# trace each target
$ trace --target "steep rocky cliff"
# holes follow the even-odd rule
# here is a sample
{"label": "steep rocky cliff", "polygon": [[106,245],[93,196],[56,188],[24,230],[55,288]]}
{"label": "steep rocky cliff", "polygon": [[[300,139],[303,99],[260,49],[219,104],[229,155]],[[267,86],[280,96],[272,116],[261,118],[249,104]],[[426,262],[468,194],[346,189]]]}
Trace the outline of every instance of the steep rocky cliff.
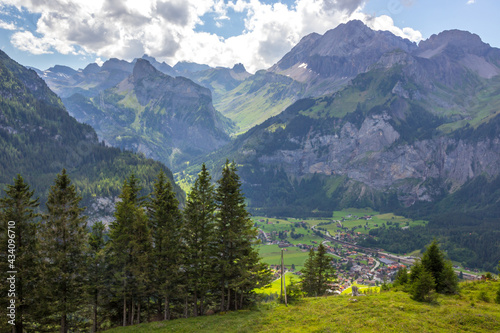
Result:
{"label": "steep rocky cliff", "polygon": [[209,152],[220,147],[230,140],[226,132],[230,127],[231,122],[218,113],[212,106],[211,92],[188,79],[181,77],[174,78],[158,71],[147,60],[137,59],[131,75],[112,88],[104,91],[90,100],[77,94],[63,100],[69,111],[79,120],[87,123],[95,128],[100,138],[110,145],[142,153],[166,164],[170,167],[174,167],[189,159]]}

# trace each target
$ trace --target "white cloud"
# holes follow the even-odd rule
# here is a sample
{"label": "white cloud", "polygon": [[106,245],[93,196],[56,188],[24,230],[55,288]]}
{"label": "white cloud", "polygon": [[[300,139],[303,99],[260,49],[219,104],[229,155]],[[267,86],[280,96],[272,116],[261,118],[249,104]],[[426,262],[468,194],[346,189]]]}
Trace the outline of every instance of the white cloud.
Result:
{"label": "white cloud", "polygon": [[468,5],[476,3],[475,2],[475,0],[468,0],[467,3]]}
{"label": "white cloud", "polygon": [[[313,32],[321,34],[353,18],[361,19],[374,29],[390,31],[398,35],[415,41],[422,37],[420,33],[410,28],[397,28],[389,16],[371,17],[362,13],[362,6],[365,0],[297,0],[291,8],[281,3],[265,4],[258,0],[234,0],[226,3],[222,0],[55,0],[48,1],[33,0],[3,0],[4,4],[16,6],[41,15],[36,24],[36,36],[29,31],[15,33],[10,41],[18,48],[37,54],[56,52],[68,54],[86,53],[99,58],[115,57],[130,60],[145,53],[171,64],[181,60],[193,61],[214,66],[231,66],[235,63],[241,62],[251,71],[269,67],[278,60],[304,36]],[[197,26],[203,25],[202,17],[209,12],[216,15],[216,24],[223,26],[223,20],[230,20],[229,10],[245,14],[245,29],[241,34],[225,39],[213,33],[195,31]]]}
{"label": "white cloud", "polygon": [[377,17],[372,17],[360,12],[359,12],[352,16],[366,23],[365,24],[369,27],[374,30],[378,30],[389,31],[395,35],[404,38],[408,39],[414,42],[418,42],[422,40],[422,34],[418,31],[408,27],[400,28],[394,25],[394,21],[391,17],[386,15],[382,15]]}
{"label": "white cloud", "polygon": [[16,30],[18,29],[16,25],[13,23],[8,23],[0,19],[0,29],[9,30]]}
{"label": "white cloud", "polygon": [[51,45],[40,38],[35,37],[32,33],[28,31],[14,33],[10,40],[14,46],[20,50],[29,52],[36,55],[54,53],[49,49],[51,49]]}

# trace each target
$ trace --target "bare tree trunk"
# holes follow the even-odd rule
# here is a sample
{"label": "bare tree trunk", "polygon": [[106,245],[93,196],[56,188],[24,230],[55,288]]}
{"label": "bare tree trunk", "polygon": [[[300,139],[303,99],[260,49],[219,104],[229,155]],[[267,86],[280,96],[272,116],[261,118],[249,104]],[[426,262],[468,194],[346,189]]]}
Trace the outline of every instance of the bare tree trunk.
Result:
{"label": "bare tree trunk", "polygon": [[124,295],[123,302],[123,326],[127,326],[127,322],[126,320],[127,316],[127,312],[126,294],[126,281],[124,278],[123,285],[123,291]]}
{"label": "bare tree trunk", "polygon": [[63,333],[67,333],[68,329],[67,328],[67,322],[66,313],[63,313],[62,317],[61,315],[61,325],[60,332]]}
{"label": "bare tree trunk", "polygon": [[203,315],[204,315],[205,311],[204,301],[205,299],[205,294],[204,292],[202,296],[201,294],[200,309],[200,314]]}
{"label": "bare tree trunk", "polygon": [[184,312],[184,317],[187,318],[188,318],[188,298],[189,297],[185,296]]}
{"label": "bare tree trunk", "polygon": [[93,312],[93,318],[92,333],[98,332],[97,331],[97,317],[98,311],[97,313],[98,301],[98,294],[97,289],[94,293],[94,297]]}
{"label": "bare tree trunk", "polygon": [[194,291],[193,298],[194,304],[193,311],[194,309],[193,314],[193,316],[196,317],[198,316],[198,308],[197,301],[198,303],[197,296],[197,291],[196,286]]}
{"label": "bare tree trunk", "polygon": [[140,324],[140,320],[141,308],[141,302],[140,298],[138,303],[137,318],[137,324]]}
{"label": "bare tree trunk", "polygon": [[226,311],[229,311],[230,307],[230,300],[231,292],[230,294],[230,289],[228,286],[228,293],[227,298]]}
{"label": "bare tree trunk", "polygon": [[123,325],[121,326],[126,326],[127,311],[125,310],[127,310],[126,301],[126,297],[124,294],[123,303]]}
{"label": "bare tree trunk", "polygon": [[236,311],[237,309],[237,292],[235,289],[234,298],[234,305]]}
{"label": "bare tree trunk", "polygon": [[164,313],[164,320],[170,320],[170,318],[169,303],[168,296],[165,296]]}
{"label": "bare tree trunk", "polygon": [[225,290],[223,281],[222,280],[221,287],[221,312],[224,312],[225,310],[225,306],[224,302],[225,298]]}
{"label": "bare tree trunk", "polygon": [[130,325],[134,325],[134,317],[135,313],[134,315],[135,309],[134,301],[132,298],[131,303],[131,310],[130,321]]}
{"label": "bare tree trunk", "polygon": [[243,295],[244,297],[243,291],[240,295],[240,309],[244,308],[243,307]]}

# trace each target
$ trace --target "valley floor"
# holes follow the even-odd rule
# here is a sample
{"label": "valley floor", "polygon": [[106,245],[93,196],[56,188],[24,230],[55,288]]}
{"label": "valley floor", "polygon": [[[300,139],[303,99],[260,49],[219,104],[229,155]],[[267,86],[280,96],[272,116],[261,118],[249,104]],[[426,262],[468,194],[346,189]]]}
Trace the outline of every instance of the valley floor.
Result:
{"label": "valley floor", "polygon": [[500,288],[500,282],[476,282],[461,283],[461,294],[454,296],[439,296],[436,304],[421,303],[411,300],[408,293],[392,291],[369,295],[365,297],[337,296],[310,298],[303,299],[287,307],[273,303],[262,304],[253,310],[246,310],[195,318],[179,319],[168,322],[157,322],[113,329],[107,332],[114,333],[141,332],[306,332],[500,332],[500,304],[494,303],[496,291]]}

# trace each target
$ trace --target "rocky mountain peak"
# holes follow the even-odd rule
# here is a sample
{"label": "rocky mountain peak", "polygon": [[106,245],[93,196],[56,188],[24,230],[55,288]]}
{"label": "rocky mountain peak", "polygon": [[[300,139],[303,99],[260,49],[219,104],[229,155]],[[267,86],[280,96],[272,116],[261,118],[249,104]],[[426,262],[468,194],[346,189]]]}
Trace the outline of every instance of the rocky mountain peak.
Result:
{"label": "rocky mountain peak", "polygon": [[134,66],[132,74],[135,80],[136,81],[144,78],[149,76],[153,76],[161,73],[153,67],[149,61],[142,59],[137,59],[137,60]]}
{"label": "rocky mountain peak", "polygon": [[242,73],[246,72],[246,70],[243,64],[239,63],[237,64],[235,64],[232,69],[235,73]]}
{"label": "rocky mountain peak", "polygon": [[67,66],[60,65],[56,65],[50,68],[46,71],[50,71],[55,73],[59,73],[71,76],[77,73],[77,71]]}
{"label": "rocky mountain peak", "polygon": [[98,73],[100,71],[101,67],[96,63],[90,63],[92,64],[88,64],[83,70],[83,73],[86,74]]}
{"label": "rocky mountain peak", "polygon": [[419,54],[430,55],[435,55],[444,51],[446,53],[455,53],[458,51],[463,54],[485,55],[491,48],[488,44],[484,43],[478,35],[466,31],[456,30],[448,30],[432,36],[430,38],[419,43]]}
{"label": "rocky mountain peak", "polygon": [[111,70],[115,69],[125,71],[131,72],[134,65],[133,64],[126,61],[115,58],[112,58],[103,63],[103,64],[101,68],[103,70]]}

